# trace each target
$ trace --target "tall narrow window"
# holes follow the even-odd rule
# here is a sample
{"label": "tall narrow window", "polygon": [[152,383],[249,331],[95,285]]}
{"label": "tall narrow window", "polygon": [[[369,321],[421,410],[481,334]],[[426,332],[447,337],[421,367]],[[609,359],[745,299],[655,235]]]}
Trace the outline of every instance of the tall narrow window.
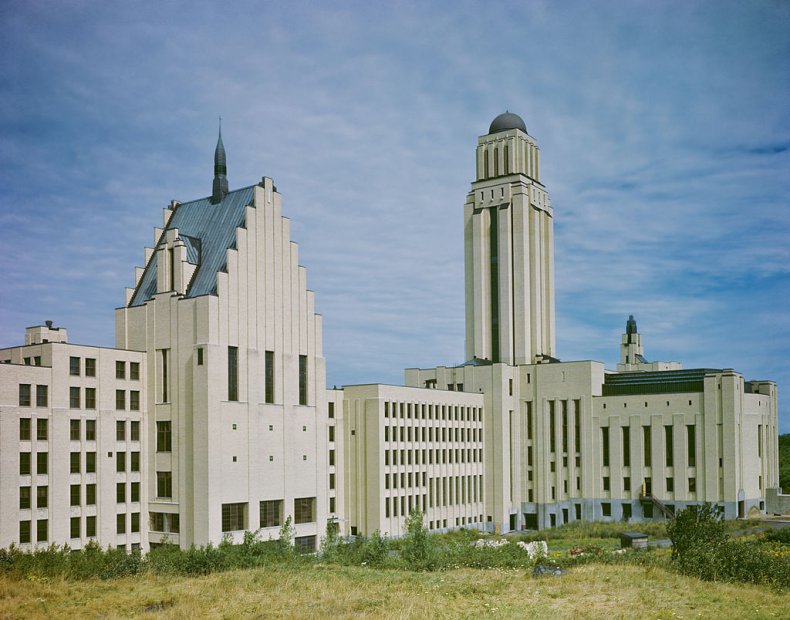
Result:
{"label": "tall narrow window", "polygon": [[696,467],[696,448],[695,429],[695,425],[687,425],[687,439],[688,459],[688,463],[689,467]]}
{"label": "tall narrow window", "polygon": [[643,459],[645,467],[650,467],[652,463],[651,429],[651,426],[643,426]]}
{"label": "tall narrow window", "polygon": [[70,371],[70,375],[76,376],[80,376],[80,358],[72,356],[70,359],[70,366],[69,364]]}
{"label": "tall narrow window", "polygon": [[499,276],[498,260],[499,258],[498,222],[497,218],[498,210],[494,208],[488,210],[490,215],[489,237],[490,255],[490,292],[491,302],[490,306],[491,318],[491,361],[495,362],[499,362],[500,351],[499,346]]}
{"label": "tall narrow window", "polygon": [[622,427],[622,440],[623,462],[623,467],[630,467],[630,427]]}
{"label": "tall narrow window", "polygon": [[238,348],[230,346],[228,348],[228,401],[238,401]]}
{"label": "tall narrow window", "polygon": [[533,436],[533,418],[532,401],[527,401],[526,405],[527,409],[527,439],[531,440]]}
{"label": "tall narrow window", "polygon": [[574,423],[575,427],[575,449],[576,453],[581,453],[581,426],[580,422],[581,408],[581,401],[577,398],[574,402],[574,415],[575,419]]}
{"label": "tall narrow window", "polygon": [[609,464],[609,429],[610,428],[606,427],[601,428],[602,438],[602,450],[603,466],[608,468]]}
{"label": "tall narrow window", "polygon": [[556,434],[555,411],[555,402],[551,399],[548,404],[549,404],[549,418],[550,440],[550,450],[552,453],[556,452]]}
{"label": "tall narrow window", "polygon": [[36,407],[48,407],[48,385],[36,385]]}
{"label": "tall narrow window", "polygon": [[96,376],[96,358],[85,358],[85,376],[92,377]]}
{"label": "tall narrow window", "polygon": [[156,451],[159,452],[171,452],[172,448],[172,438],[171,421],[156,421],[157,434]]}
{"label": "tall narrow window", "polygon": [[484,164],[483,177],[488,179],[489,175],[489,157],[487,149],[483,154],[484,160],[483,159]]}
{"label": "tall narrow window", "polygon": [[306,355],[299,355],[299,405],[307,405],[307,394],[308,372],[307,364],[308,360]]}
{"label": "tall narrow window", "polygon": [[169,349],[161,349],[161,357],[162,383],[161,388],[162,402],[169,402],[168,385],[169,381],[168,364],[168,357]]}
{"label": "tall narrow window", "polygon": [[563,399],[562,404],[562,449],[563,453],[568,453],[568,401]]}
{"label": "tall narrow window", "polygon": [[265,394],[265,403],[274,403],[274,351],[265,351],[265,363],[264,374],[265,384],[264,388]]}
{"label": "tall narrow window", "polygon": [[504,148],[504,167],[503,165],[505,175],[509,174],[509,149],[508,145],[505,145]]}
{"label": "tall narrow window", "polygon": [[494,177],[499,176],[499,151],[497,147],[494,148],[494,153],[493,157],[494,161]]}
{"label": "tall narrow window", "polygon": [[19,384],[19,406],[24,406],[28,407],[31,406],[31,384]]}
{"label": "tall narrow window", "polygon": [[673,465],[673,428],[671,425],[667,425],[664,427],[665,431],[665,465],[669,467]]}

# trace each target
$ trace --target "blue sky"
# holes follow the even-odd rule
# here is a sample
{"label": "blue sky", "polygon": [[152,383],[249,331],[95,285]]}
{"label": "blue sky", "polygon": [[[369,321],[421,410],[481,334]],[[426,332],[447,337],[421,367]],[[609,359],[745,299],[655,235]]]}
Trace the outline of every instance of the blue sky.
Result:
{"label": "blue sky", "polygon": [[68,328],[72,342],[113,346],[115,312],[170,199],[189,200],[210,194],[217,116],[222,115],[231,189],[252,184],[265,175],[275,179],[324,322],[329,384],[402,381],[403,367],[461,363],[464,358],[462,211],[474,170],[474,148],[493,117],[507,108],[521,115],[542,149],[542,176],[552,198],[555,216],[558,357],[565,359],[598,359],[613,368],[628,313],[636,316],[649,359],[679,360],[687,367],[733,367],[748,377],[779,382],[781,430],[790,427],[790,239],[790,4],[785,1],[717,2],[226,2],[5,2],[0,4],[0,232],[0,347],[20,344],[25,327],[49,319]]}

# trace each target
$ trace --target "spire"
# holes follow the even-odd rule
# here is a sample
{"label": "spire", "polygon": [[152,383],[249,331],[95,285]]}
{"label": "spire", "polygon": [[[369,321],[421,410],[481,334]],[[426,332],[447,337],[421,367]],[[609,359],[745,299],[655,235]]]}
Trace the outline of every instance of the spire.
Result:
{"label": "spire", "polygon": [[633,315],[629,315],[629,318],[626,325],[626,335],[637,334],[637,327],[636,322]]}
{"label": "spire", "polygon": [[218,140],[215,151],[214,158],[214,176],[212,197],[211,202],[215,204],[221,202],[224,197],[228,192],[228,182],[226,176],[227,172],[226,161],[226,155],[222,139],[221,130],[221,116],[219,122],[219,129]]}

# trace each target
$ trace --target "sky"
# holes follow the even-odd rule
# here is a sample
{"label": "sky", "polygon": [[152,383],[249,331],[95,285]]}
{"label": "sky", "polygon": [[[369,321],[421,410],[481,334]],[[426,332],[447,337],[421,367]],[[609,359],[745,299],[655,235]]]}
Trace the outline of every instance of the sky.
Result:
{"label": "sky", "polygon": [[211,194],[213,155],[220,114],[231,189],[255,184],[264,175],[275,179],[323,322],[328,385],[374,382],[403,383],[403,369],[464,362],[463,204],[473,178],[476,143],[494,117],[507,109],[520,115],[541,148],[541,175],[553,203],[555,227],[557,356],[563,360],[596,359],[615,369],[627,315],[635,314],[649,360],[678,360],[686,367],[734,368],[748,379],[773,379],[779,386],[781,432],[790,432],[790,102],[790,3],[781,1],[424,2],[120,2],[31,0],[0,5],[0,347],[22,344],[25,327],[49,320],[68,329],[71,343],[114,346],[114,317],[170,200],[190,201]]}

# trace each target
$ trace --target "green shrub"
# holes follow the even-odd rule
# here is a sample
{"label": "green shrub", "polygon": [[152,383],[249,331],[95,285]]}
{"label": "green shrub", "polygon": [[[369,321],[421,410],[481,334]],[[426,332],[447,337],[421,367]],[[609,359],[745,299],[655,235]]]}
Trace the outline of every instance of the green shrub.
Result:
{"label": "green shrub", "polygon": [[369,539],[365,541],[362,550],[362,562],[367,565],[373,567],[383,567],[386,561],[388,554],[388,546],[387,542],[381,535],[379,530],[376,530]]}
{"label": "green shrub", "polygon": [[434,570],[438,565],[438,559],[433,539],[429,535],[424,525],[422,511],[414,510],[410,514],[406,522],[407,533],[401,548],[401,556],[410,570]]}
{"label": "green shrub", "polygon": [[777,542],[784,545],[790,545],[790,527],[767,530],[763,535],[762,540],[769,542]]}
{"label": "green shrub", "polygon": [[667,534],[672,543],[672,558],[681,560],[687,552],[701,546],[711,549],[723,543],[727,538],[721,519],[715,507],[708,503],[701,505],[691,505],[677,513],[674,519],[667,524]]}

